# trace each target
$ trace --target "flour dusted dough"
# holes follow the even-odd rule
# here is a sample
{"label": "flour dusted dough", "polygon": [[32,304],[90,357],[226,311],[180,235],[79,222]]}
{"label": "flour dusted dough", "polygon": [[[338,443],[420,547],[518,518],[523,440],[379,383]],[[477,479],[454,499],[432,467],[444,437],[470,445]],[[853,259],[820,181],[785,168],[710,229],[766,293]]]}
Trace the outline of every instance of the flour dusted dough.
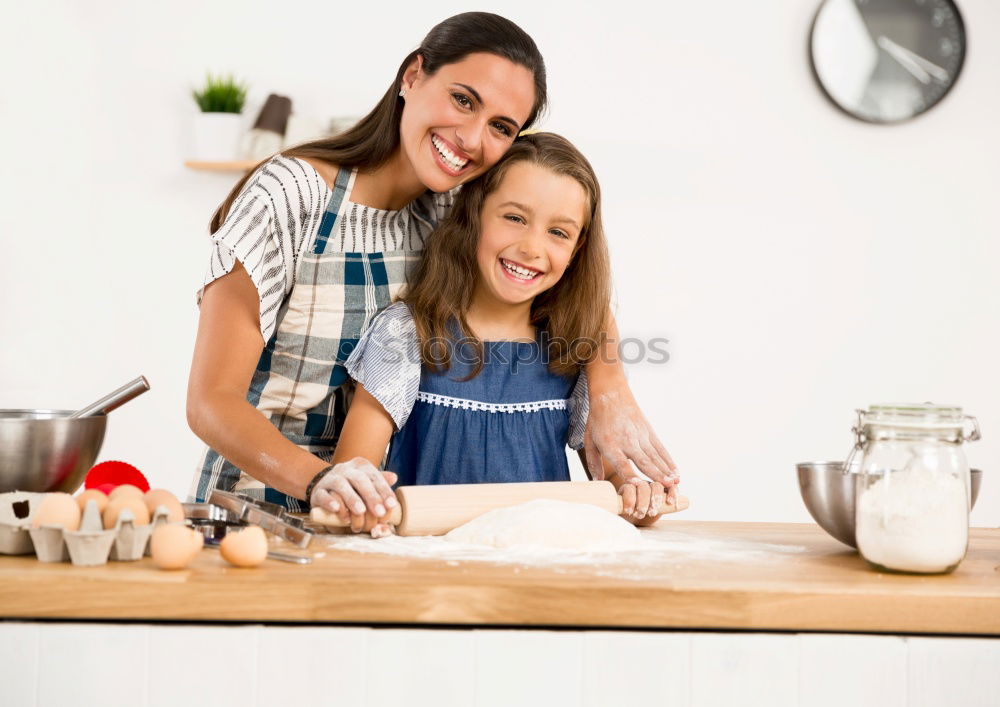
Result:
{"label": "flour dusted dough", "polygon": [[505,548],[519,546],[530,546],[588,551],[609,551],[638,549],[641,545],[641,537],[638,529],[623,519],[601,508],[592,505],[552,500],[536,500],[490,511],[447,533],[444,538],[449,541]]}

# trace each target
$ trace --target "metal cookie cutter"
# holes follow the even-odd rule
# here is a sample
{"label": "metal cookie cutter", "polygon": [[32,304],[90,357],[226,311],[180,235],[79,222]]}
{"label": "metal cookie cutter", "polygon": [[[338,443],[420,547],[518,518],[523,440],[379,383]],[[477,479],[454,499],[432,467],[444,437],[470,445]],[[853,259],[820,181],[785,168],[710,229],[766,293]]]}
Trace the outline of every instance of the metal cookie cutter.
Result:
{"label": "metal cookie cutter", "polygon": [[[302,520],[289,514],[285,508],[279,505],[220,490],[212,490],[207,504],[184,504],[186,515],[194,527],[204,534],[206,545],[217,546],[230,528],[256,525],[302,549],[308,548],[314,534]],[[312,557],[269,550],[268,556],[275,559],[304,564],[312,563]]]}

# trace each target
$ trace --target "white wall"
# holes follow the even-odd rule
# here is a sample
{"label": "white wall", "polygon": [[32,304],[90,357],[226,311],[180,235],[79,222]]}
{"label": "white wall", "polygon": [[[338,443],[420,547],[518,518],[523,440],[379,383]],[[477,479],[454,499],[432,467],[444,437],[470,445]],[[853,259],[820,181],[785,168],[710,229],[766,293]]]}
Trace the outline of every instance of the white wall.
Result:
{"label": "white wall", "polygon": [[[794,463],[846,455],[853,408],[895,400],[954,402],[979,416],[986,439],[968,448],[972,463],[988,472],[972,524],[1000,525],[1000,400],[998,386],[1000,287],[995,283],[1000,218],[990,202],[1000,189],[1000,5],[990,0],[961,0],[971,45],[959,84],[938,108],[905,125],[881,128],[854,121],[831,107],[812,80],[806,50],[808,29],[818,1],[772,0],[752,3],[499,3],[487,8],[510,17],[535,36],[550,69],[551,110],[544,126],[570,136],[593,161],[602,180],[615,267],[620,325],[625,335],[670,338],[671,364],[630,367],[632,386],[681,468],[692,519],[808,521],[795,481]],[[77,407],[143,372],[154,390],[113,414],[101,458],[120,458],[140,466],[155,485],[185,493],[201,444],[185,426],[183,397],[197,319],[194,297],[207,257],[206,222],[236,177],[185,170],[193,105],[188,90],[210,70],[235,71],[252,83],[248,120],[270,91],[291,96],[298,110],[319,115],[360,115],[382,94],[400,60],[435,22],[470,6],[458,3],[210,2],[58,2],[4,3],[0,48],[4,77],[0,101],[5,163],[0,173],[0,333],[0,407]]]}

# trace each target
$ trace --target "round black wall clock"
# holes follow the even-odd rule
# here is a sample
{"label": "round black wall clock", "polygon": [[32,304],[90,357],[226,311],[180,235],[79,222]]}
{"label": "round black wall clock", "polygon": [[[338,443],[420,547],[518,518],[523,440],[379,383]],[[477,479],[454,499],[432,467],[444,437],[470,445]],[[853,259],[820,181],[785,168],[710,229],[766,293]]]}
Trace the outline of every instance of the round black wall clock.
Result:
{"label": "round black wall clock", "polygon": [[850,115],[869,122],[890,123],[906,120],[926,111],[939,102],[955,84],[962,67],[966,51],[966,38],[963,20],[955,3],[950,0],[824,0],[815,18],[810,37],[811,59],[816,78],[831,100]]}

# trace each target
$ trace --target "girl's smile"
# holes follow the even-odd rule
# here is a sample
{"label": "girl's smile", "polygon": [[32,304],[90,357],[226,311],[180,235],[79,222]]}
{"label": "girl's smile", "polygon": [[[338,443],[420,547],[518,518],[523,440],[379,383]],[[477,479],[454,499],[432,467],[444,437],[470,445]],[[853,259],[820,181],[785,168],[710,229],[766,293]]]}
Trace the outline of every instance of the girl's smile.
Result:
{"label": "girl's smile", "polygon": [[505,275],[515,281],[525,283],[532,281],[544,273],[536,269],[529,268],[516,262],[500,258],[499,261],[503,267]]}

